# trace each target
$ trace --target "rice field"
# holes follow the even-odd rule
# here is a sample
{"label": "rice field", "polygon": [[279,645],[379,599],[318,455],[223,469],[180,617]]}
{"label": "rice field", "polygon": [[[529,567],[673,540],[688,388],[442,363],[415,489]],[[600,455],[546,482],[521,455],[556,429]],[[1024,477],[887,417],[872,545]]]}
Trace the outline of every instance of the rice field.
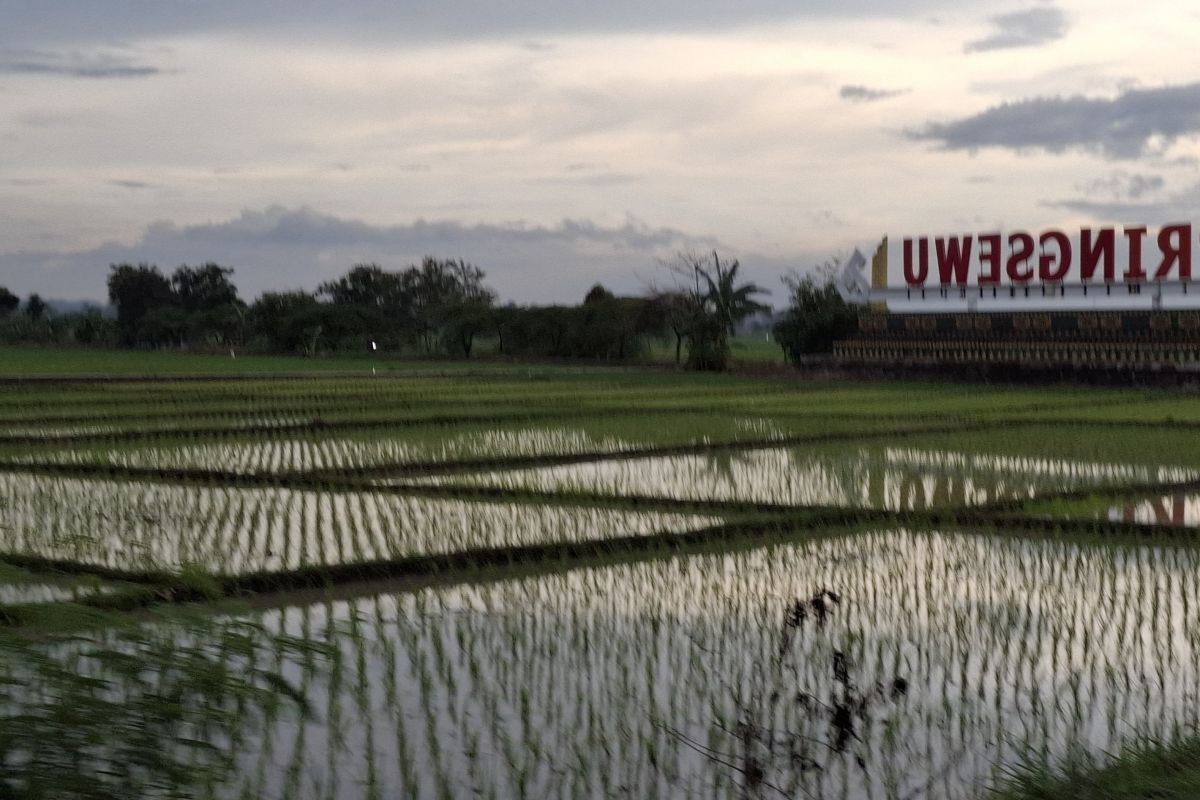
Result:
{"label": "rice field", "polygon": [[1187,741],[1200,721],[1200,454],[1200,400],[1166,392],[793,381],[626,370],[493,367],[482,373],[326,376],[13,380],[0,384],[0,797],[372,798],[677,797],[983,798],[1019,765],[1060,763],[1079,750],[1102,757],[1138,740]]}

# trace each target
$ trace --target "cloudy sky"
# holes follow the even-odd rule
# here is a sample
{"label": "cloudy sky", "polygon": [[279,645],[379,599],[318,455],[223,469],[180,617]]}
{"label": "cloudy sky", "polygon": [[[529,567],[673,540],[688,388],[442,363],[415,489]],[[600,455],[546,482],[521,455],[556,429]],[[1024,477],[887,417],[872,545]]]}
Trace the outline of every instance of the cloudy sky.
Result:
{"label": "cloudy sky", "polygon": [[351,0],[337,5],[313,0],[0,0],[0,286],[57,298],[102,298],[109,263],[148,260],[165,269],[212,260],[231,266],[244,297],[272,288],[312,288],[363,260],[398,269],[426,254],[465,258],[482,266],[504,301],[576,301],[597,280],[623,293],[671,281],[658,262],[681,250],[716,250],[741,259],[746,273],[786,302],[778,277],[891,235],[1075,225],[1091,221],[1158,223],[1196,219],[1200,201],[1200,7],[1192,0],[751,0],[465,1]]}

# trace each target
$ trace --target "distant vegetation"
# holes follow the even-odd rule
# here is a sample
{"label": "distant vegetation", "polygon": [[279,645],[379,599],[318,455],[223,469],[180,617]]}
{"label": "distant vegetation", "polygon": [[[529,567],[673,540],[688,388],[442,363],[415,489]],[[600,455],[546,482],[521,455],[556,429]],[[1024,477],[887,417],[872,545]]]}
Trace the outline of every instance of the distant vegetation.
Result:
{"label": "distant vegetation", "polygon": [[771,310],[756,299],[767,290],[738,279],[740,264],[715,252],[707,255],[680,254],[670,266],[676,285],[665,289],[649,288],[640,296],[618,296],[597,283],[577,305],[498,305],[482,268],[463,260],[430,258],[395,272],[372,263],[356,264],[338,279],[321,284],[316,291],[269,291],[247,304],[233,282],[234,269],[214,263],[180,267],[168,276],[151,264],[113,264],[107,278],[108,298],[115,315],[93,308],[55,314],[36,293],[25,300],[0,287],[0,343],[113,347],[143,350],[319,355],[383,352],[393,355],[468,358],[478,354],[480,341],[500,357],[624,362],[669,349],[675,363],[699,370],[724,370],[731,354],[730,338],[745,319]]}

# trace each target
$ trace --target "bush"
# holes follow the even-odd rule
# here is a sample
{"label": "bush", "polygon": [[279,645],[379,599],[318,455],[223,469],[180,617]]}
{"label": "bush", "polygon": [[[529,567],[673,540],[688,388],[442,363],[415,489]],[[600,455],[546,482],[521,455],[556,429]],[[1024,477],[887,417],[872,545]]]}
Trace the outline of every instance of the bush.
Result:
{"label": "bush", "polygon": [[857,329],[858,312],[854,307],[844,301],[834,285],[831,270],[824,270],[820,279],[808,275],[801,278],[791,277],[783,279],[791,294],[791,304],[784,318],[774,326],[773,333],[789,360],[796,364],[805,355],[832,353],[834,342],[851,334]]}

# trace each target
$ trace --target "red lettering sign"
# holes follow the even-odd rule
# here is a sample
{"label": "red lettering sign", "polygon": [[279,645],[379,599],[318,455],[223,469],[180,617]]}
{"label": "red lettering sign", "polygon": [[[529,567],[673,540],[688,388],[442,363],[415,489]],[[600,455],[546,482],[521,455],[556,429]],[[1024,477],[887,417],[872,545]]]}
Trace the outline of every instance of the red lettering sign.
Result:
{"label": "red lettering sign", "polygon": [[1104,266],[1104,280],[1109,283],[1114,282],[1116,277],[1115,262],[1115,230],[1111,228],[1101,228],[1093,245],[1093,231],[1089,228],[1082,228],[1081,233],[1081,271],[1080,278],[1081,282],[1087,282],[1091,280],[1102,257]]}
{"label": "red lettering sign", "polygon": [[1001,251],[1003,238],[1000,234],[986,234],[978,237],[979,246],[978,255],[982,270],[977,282],[981,286],[998,285],[1001,281],[1002,255]]}
{"label": "red lettering sign", "polygon": [[[1062,280],[1070,269],[1072,261],[1072,249],[1071,242],[1065,234],[1059,231],[1049,231],[1042,234],[1039,238],[1041,253],[1039,260],[1039,279],[1046,282],[1057,282]],[[1057,250],[1057,257],[1048,251],[1046,246],[1053,242]]]}
{"label": "red lettering sign", "polygon": [[[1038,232],[1017,231],[1007,234],[995,233],[915,237],[893,240],[892,258],[898,260],[901,241],[904,279],[907,287],[924,287],[935,272],[940,287],[994,287],[1004,284],[1024,287],[1035,281],[1055,286],[1076,281],[1084,286],[1094,282],[1140,284],[1152,281],[1193,280],[1193,260],[1197,258],[1197,226],[1191,223],[1173,223],[1152,231],[1145,226],[1080,228],[1078,234],[1052,228]],[[1187,286],[1170,292],[1188,293]],[[1161,301],[1162,292],[1155,292],[1156,303]],[[1111,296],[1111,286],[1104,295]]]}
{"label": "red lettering sign", "polygon": [[1006,266],[1007,275],[1013,284],[1026,284],[1032,279],[1034,272],[1033,267],[1028,263],[1034,253],[1034,238],[1028,233],[1021,232],[1009,235],[1010,254]]}
{"label": "red lettering sign", "polygon": [[961,239],[956,237],[936,238],[935,243],[940,281],[942,285],[949,285],[952,281],[959,285],[966,285],[968,281],[968,275],[973,245],[973,236],[968,236]]}
{"label": "red lettering sign", "polygon": [[918,241],[919,255],[919,264],[914,268],[913,259],[913,240],[906,238],[903,242],[904,274],[906,283],[910,286],[923,286],[927,278],[929,270],[928,257],[928,239],[922,238]]}
{"label": "red lettering sign", "polygon": [[1191,277],[1192,251],[1192,226],[1188,224],[1163,226],[1158,235],[1157,242],[1161,255],[1161,261],[1155,273],[1155,279],[1161,279],[1168,276],[1173,266],[1178,265],[1180,279],[1188,281]]}
{"label": "red lettering sign", "polygon": [[1129,243],[1128,266],[1123,276],[1126,282],[1140,282],[1145,280],[1147,276],[1142,266],[1142,241],[1148,229],[1143,227],[1126,227],[1123,232]]}

